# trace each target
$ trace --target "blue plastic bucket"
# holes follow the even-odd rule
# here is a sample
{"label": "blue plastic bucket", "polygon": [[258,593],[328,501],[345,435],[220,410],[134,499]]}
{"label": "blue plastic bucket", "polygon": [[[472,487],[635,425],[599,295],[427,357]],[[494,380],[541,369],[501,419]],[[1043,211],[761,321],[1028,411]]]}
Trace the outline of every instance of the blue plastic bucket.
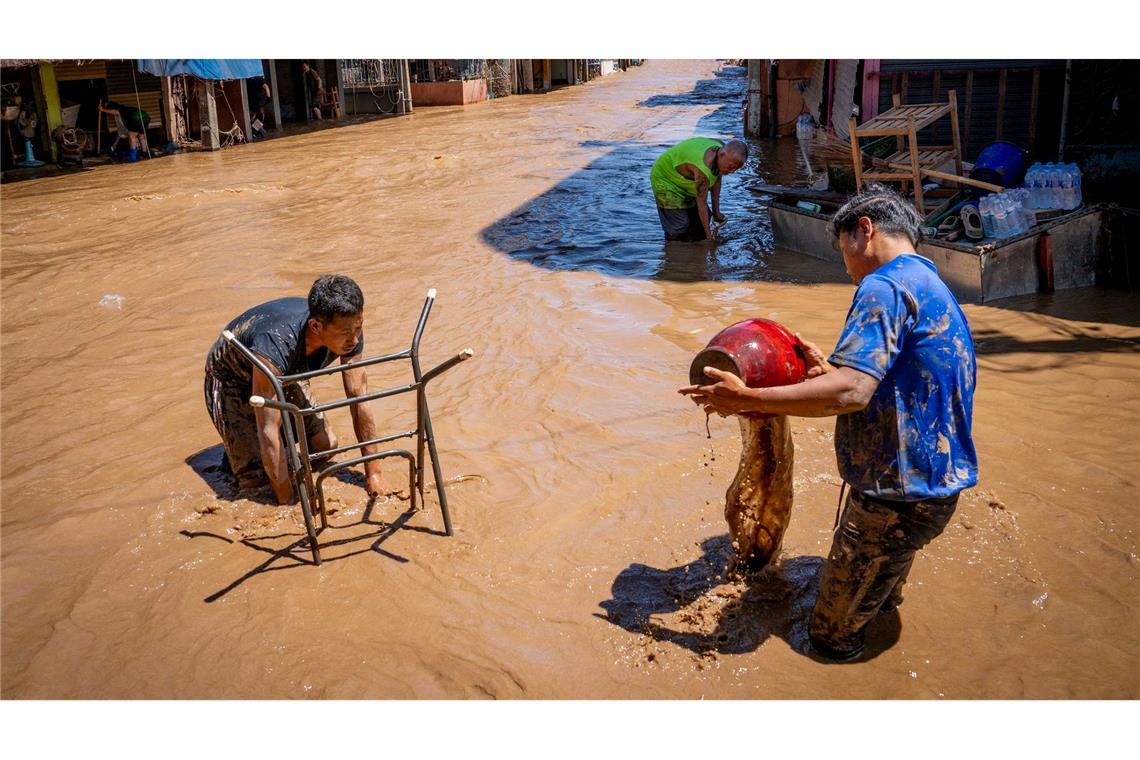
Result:
{"label": "blue plastic bucket", "polygon": [[1027,152],[1010,142],[998,141],[988,145],[979,153],[969,177],[973,179],[1009,188],[1017,186],[1023,178],[1027,162]]}

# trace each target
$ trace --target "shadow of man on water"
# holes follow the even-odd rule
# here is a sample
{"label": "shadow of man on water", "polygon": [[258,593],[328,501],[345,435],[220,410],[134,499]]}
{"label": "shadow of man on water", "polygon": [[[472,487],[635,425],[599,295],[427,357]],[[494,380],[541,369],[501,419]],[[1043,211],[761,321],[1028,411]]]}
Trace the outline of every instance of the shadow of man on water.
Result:
{"label": "shadow of man on water", "polygon": [[[618,574],[611,587],[612,598],[599,604],[607,613],[595,615],[632,633],[647,635],[658,641],[668,642],[698,654],[715,653],[723,655],[741,654],[757,650],[772,635],[784,640],[794,652],[811,657],[807,629],[818,589],[819,578],[825,559],[817,556],[791,557],[761,572],[744,574],[734,585],[744,590],[715,611],[704,611],[708,601],[720,601],[709,593],[720,586],[732,586],[733,580],[727,577],[733,556],[730,536],[720,535],[701,542],[702,556],[693,562],[666,570],[635,563]],[[901,627],[897,611],[877,617],[868,630],[867,652],[859,661],[871,660],[897,643]],[[675,615],[681,626],[671,627],[654,616]],[[730,596],[734,592],[726,589],[716,596]],[[716,625],[708,631],[710,621]]]}

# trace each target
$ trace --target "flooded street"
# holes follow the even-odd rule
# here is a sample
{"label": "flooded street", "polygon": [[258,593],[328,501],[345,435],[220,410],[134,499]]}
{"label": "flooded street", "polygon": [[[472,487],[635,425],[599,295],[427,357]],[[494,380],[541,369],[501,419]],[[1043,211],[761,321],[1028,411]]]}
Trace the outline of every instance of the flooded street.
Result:
{"label": "flooded street", "polygon": [[[1077,290],[964,307],[976,337],[979,367],[974,426],[980,485],[964,493],[951,525],[916,561],[897,625],[872,629],[872,660],[840,668],[807,658],[806,626],[839,495],[830,419],[793,419],[796,501],[777,572],[743,582],[723,577],[731,552],[722,511],[741,445],[736,421],[713,419],[707,440],[704,416],[678,394],[693,356],[724,325],[751,316],[773,318],[829,349],[837,340],[854,289],[842,269],[774,250],[758,182],[801,182],[807,175],[794,142],[756,141],[746,167],[724,180],[725,244],[664,246],[648,181],[649,166],[662,148],[688,136],[738,134],[746,83],[741,69],[718,70],[715,62],[661,60],[576,88],[327,129],[210,154],[197,153],[2,186],[2,538],[3,698],[1134,698],[1140,695],[1139,550],[1140,302],[1123,291]],[[394,501],[368,509],[360,480],[333,483],[331,528],[322,535],[324,565],[311,566],[299,509],[239,497],[214,469],[223,454],[201,397],[205,354],[227,321],[251,306],[283,295],[305,295],[317,275],[348,274],[364,289],[366,352],[373,356],[407,347],[427,289],[439,291],[422,345],[427,367],[471,345],[477,355],[437,380],[429,395],[456,535],[447,538],[434,492],[421,512]],[[393,432],[414,426],[410,399],[374,401],[376,421]],[[407,370],[371,369],[371,388],[405,382]],[[342,441],[353,440],[349,415],[340,409],[329,416]],[[322,401],[343,394],[338,380],[313,383]],[[385,475],[399,483],[403,466],[387,461]]]}

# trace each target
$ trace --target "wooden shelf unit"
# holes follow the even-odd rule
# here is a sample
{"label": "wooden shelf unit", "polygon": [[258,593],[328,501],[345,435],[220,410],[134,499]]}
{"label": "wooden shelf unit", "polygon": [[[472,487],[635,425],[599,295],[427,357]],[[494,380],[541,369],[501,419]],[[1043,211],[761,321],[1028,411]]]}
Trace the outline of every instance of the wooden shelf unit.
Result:
{"label": "wooden shelf unit", "polygon": [[[925,214],[922,184],[923,177],[931,177],[966,184],[991,188],[996,186],[976,182],[962,176],[961,153],[956,96],[955,90],[950,90],[946,104],[912,104],[902,105],[898,93],[893,96],[894,107],[859,126],[853,116],[849,122],[852,156],[858,190],[862,190],[864,180],[899,182],[905,195],[909,185],[914,184],[915,204],[920,214]],[[865,172],[862,165],[863,157],[858,144],[858,137],[878,137],[896,136],[896,153]],[[952,145],[919,147],[917,133],[948,115],[951,120]],[[943,172],[939,168],[952,160],[954,165],[954,174]]]}

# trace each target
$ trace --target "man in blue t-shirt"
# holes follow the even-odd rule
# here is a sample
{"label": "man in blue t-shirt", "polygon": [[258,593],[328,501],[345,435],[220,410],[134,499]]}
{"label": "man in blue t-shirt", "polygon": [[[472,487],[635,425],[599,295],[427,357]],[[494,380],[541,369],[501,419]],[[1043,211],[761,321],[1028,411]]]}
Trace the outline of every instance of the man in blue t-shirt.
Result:
{"label": "man in blue t-shirt", "polygon": [[705,371],[717,384],[680,389],[709,411],[727,414],[756,411],[812,417],[837,415],[835,443],[839,472],[850,491],[821,579],[820,591],[811,618],[809,641],[817,654],[828,660],[849,661],[862,656],[865,627],[881,611],[895,609],[901,602],[901,591],[916,552],[943,531],[955,509],[959,492],[977,483],[977,458],[970,433],[976,370],[973,342],[965,315],[930,261],[914,253],[920,237],[921,217],[897,192],[873,185],[838,209],[830,226],[856,290],[839,343],[828,360],[814,344],[802,342],[810,368],[807,382],[790,386],[748,389],[737,376],[711,368]]}

